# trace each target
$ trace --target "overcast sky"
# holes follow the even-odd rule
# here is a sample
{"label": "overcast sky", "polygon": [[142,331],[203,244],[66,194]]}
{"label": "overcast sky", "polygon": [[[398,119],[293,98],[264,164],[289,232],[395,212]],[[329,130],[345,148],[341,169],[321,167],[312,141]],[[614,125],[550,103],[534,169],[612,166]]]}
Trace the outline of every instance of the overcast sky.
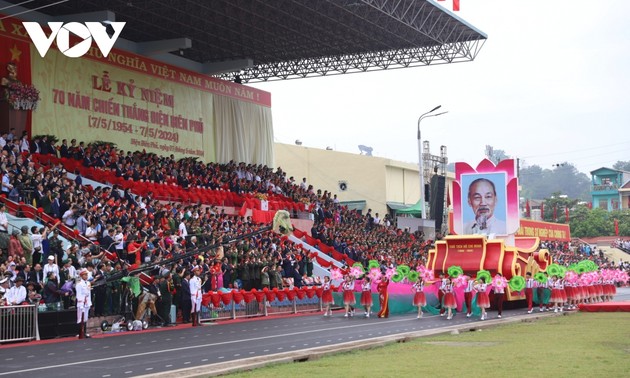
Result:
{"label": "overcast sky", "polygon": [[[323,148],[329,146],[339,151],[359,153],[358,144],[371,146],[376,156],[417,163],[416,127],[419,115],[439,105],[450,113],[422,121],[422,139],[431,141],[431,152],[438,155],[440,145],[447,145],[450,162],[465,161],[475,165],[484,155],[485,145],[491,145],[525,161],[526,166],[536,164],[551,170],[556,163],[569,162],[585,173],[602,166],[610,166],[619,160],[630,160],[630,30],[627,23],[630,6],[630,0],[593,1],[589,0],[461,0],[461,10],[456,14],[489,36],[475,61],[463,63],[253,84],[258,88],[271,92],[276,142],[291,143],[300,138],[304,146]],[[451,0],[439,2],[450,10]]]}

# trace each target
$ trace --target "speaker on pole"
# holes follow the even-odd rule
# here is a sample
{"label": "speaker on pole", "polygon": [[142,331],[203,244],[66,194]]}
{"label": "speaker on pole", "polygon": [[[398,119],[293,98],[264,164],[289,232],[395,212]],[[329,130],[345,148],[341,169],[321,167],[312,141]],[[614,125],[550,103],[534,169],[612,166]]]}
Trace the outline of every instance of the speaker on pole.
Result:
{"label": "speaker on pole", "polygon": [[430,212],[430,219],[435,220],[435,230],[437,231],[441,230],[442,226],[444,207],[445,183],[445,176],[433,175],[431,179]]}

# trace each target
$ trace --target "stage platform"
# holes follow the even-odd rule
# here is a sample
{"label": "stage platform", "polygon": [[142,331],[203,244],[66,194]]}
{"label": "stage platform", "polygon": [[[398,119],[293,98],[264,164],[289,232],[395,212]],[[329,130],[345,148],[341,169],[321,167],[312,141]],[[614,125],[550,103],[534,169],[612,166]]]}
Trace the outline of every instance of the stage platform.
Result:
{"label": "stage platform", "polygon": [[624,302],[609,302],[590,304],[579,304],[579,311],[590,312],[630,312],[630,301],[626,301]]}

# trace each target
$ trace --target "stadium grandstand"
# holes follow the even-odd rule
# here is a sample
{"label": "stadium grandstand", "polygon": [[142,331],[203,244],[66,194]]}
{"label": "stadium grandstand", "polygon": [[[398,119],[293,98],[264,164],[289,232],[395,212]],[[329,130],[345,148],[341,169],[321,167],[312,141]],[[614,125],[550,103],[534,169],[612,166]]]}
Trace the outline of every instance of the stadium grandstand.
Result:
{"label": "stadium grandstand", "polygon": [[[81,270],[86,268],[93,285],[91,316],[140,318],[137,291],[141,284],[149,293],[162,293],[148,320],[154,324],[188,323],[191,302],[184,288],[194,266],[202,271],[204,299],[202,320],[255,316],[286,312],[288,299],[304,311],[320,310],[321,279],[332,268],[348,269],[358,263],[367,269],[370,260],[376,260],[383,269],[405,264],[412,269],[426,261],[426,251],[432,244],[421,233],[398,229],[394,219],[343,207],[328,188],[318,188],[291,179],[281,168],[273,168],[273,129],[270,94],[244,85],[251,82],[304,78],[470,61],[475,60],[487,36],[433,0],[227,1],[34,1],[0,1],[0,27],[3,98],[0,111],[1,122],[2,210],[0,214],[0,273],[12,282],[23,281],[28,288],[25,299],[6,294],[2,304],[32,303],[44,313],[69,311],[75,306],[73,283]],[[69,57],[80,45],[75,24],[94,22],[103,26],[111,39],[116,33],[116,23],[125,22],[112,51],[106,55],[95,42],[78,57]],[[59,23],[55,47],[42,54],[22,22]],[[288,211],[296,228],[290,237],[277,235],[268,226],[278,210]],[[42,330],[43,338],[76,335],[76,326],[64,332],[54,325]],[[550,244],[545,246],[561,254],[570,248],[567,244]],[[65,50],[57,48],[65,40],[71,44]],[[609,263],[596,255],[598,264]],[[265,300],[272,306],[258,306]]]}

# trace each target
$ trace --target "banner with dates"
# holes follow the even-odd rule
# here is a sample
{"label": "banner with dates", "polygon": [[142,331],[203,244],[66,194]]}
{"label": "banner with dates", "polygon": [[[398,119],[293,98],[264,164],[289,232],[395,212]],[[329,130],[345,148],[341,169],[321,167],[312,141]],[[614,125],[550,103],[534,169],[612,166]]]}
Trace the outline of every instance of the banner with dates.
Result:
{"label": "banner with dates", "polygon": [[117,67],[83,59],[71,59],[52,49],[43,59],[35,54],[31,55],[33,84],[40,90],[42,101],[33,116],[32,134],[54,134],[60,139],[75,138],[80,141],[108,141],[116,143],[123,150],[144,150],[164,155],[172,154],[177,158],[188,156],[197,157],[204,161],[214,161],[213,109],[211,93],[191,89],[184,85],[171,83],[157,77],[139,74]]}
{"label": "banner with dates", "polygon": [[[226,140],[215,140],[213,100],[218,96],[232,99],[239,103],[251,103],[262,108],[271,108],[271,93],[243,85],[225,81],[115,48],[105,57],[94,43],[82,58],[69,58],[60,53],[55,42],[42,59],[38,53],[20,19],[0,16],[0,78],[7,76],[6,64],[12,62],[17,65],[20,81],[33,85],[39,90],[41,99],[36,111],[30,112],[26,128],[31,135],[52,134],[61,139],[75,139],[88,143],[94,141],[112,141],[125,150],[144,150],[162,155],[173,155],[177,158],[188,156],[198,157],[204,161],[216,161],[216,147],[225,144]],[[71,35],[71,45],[83,41]],[[46,36],[51,32],[43,25]],[[270,122],[262,128],[273,128]]]}

